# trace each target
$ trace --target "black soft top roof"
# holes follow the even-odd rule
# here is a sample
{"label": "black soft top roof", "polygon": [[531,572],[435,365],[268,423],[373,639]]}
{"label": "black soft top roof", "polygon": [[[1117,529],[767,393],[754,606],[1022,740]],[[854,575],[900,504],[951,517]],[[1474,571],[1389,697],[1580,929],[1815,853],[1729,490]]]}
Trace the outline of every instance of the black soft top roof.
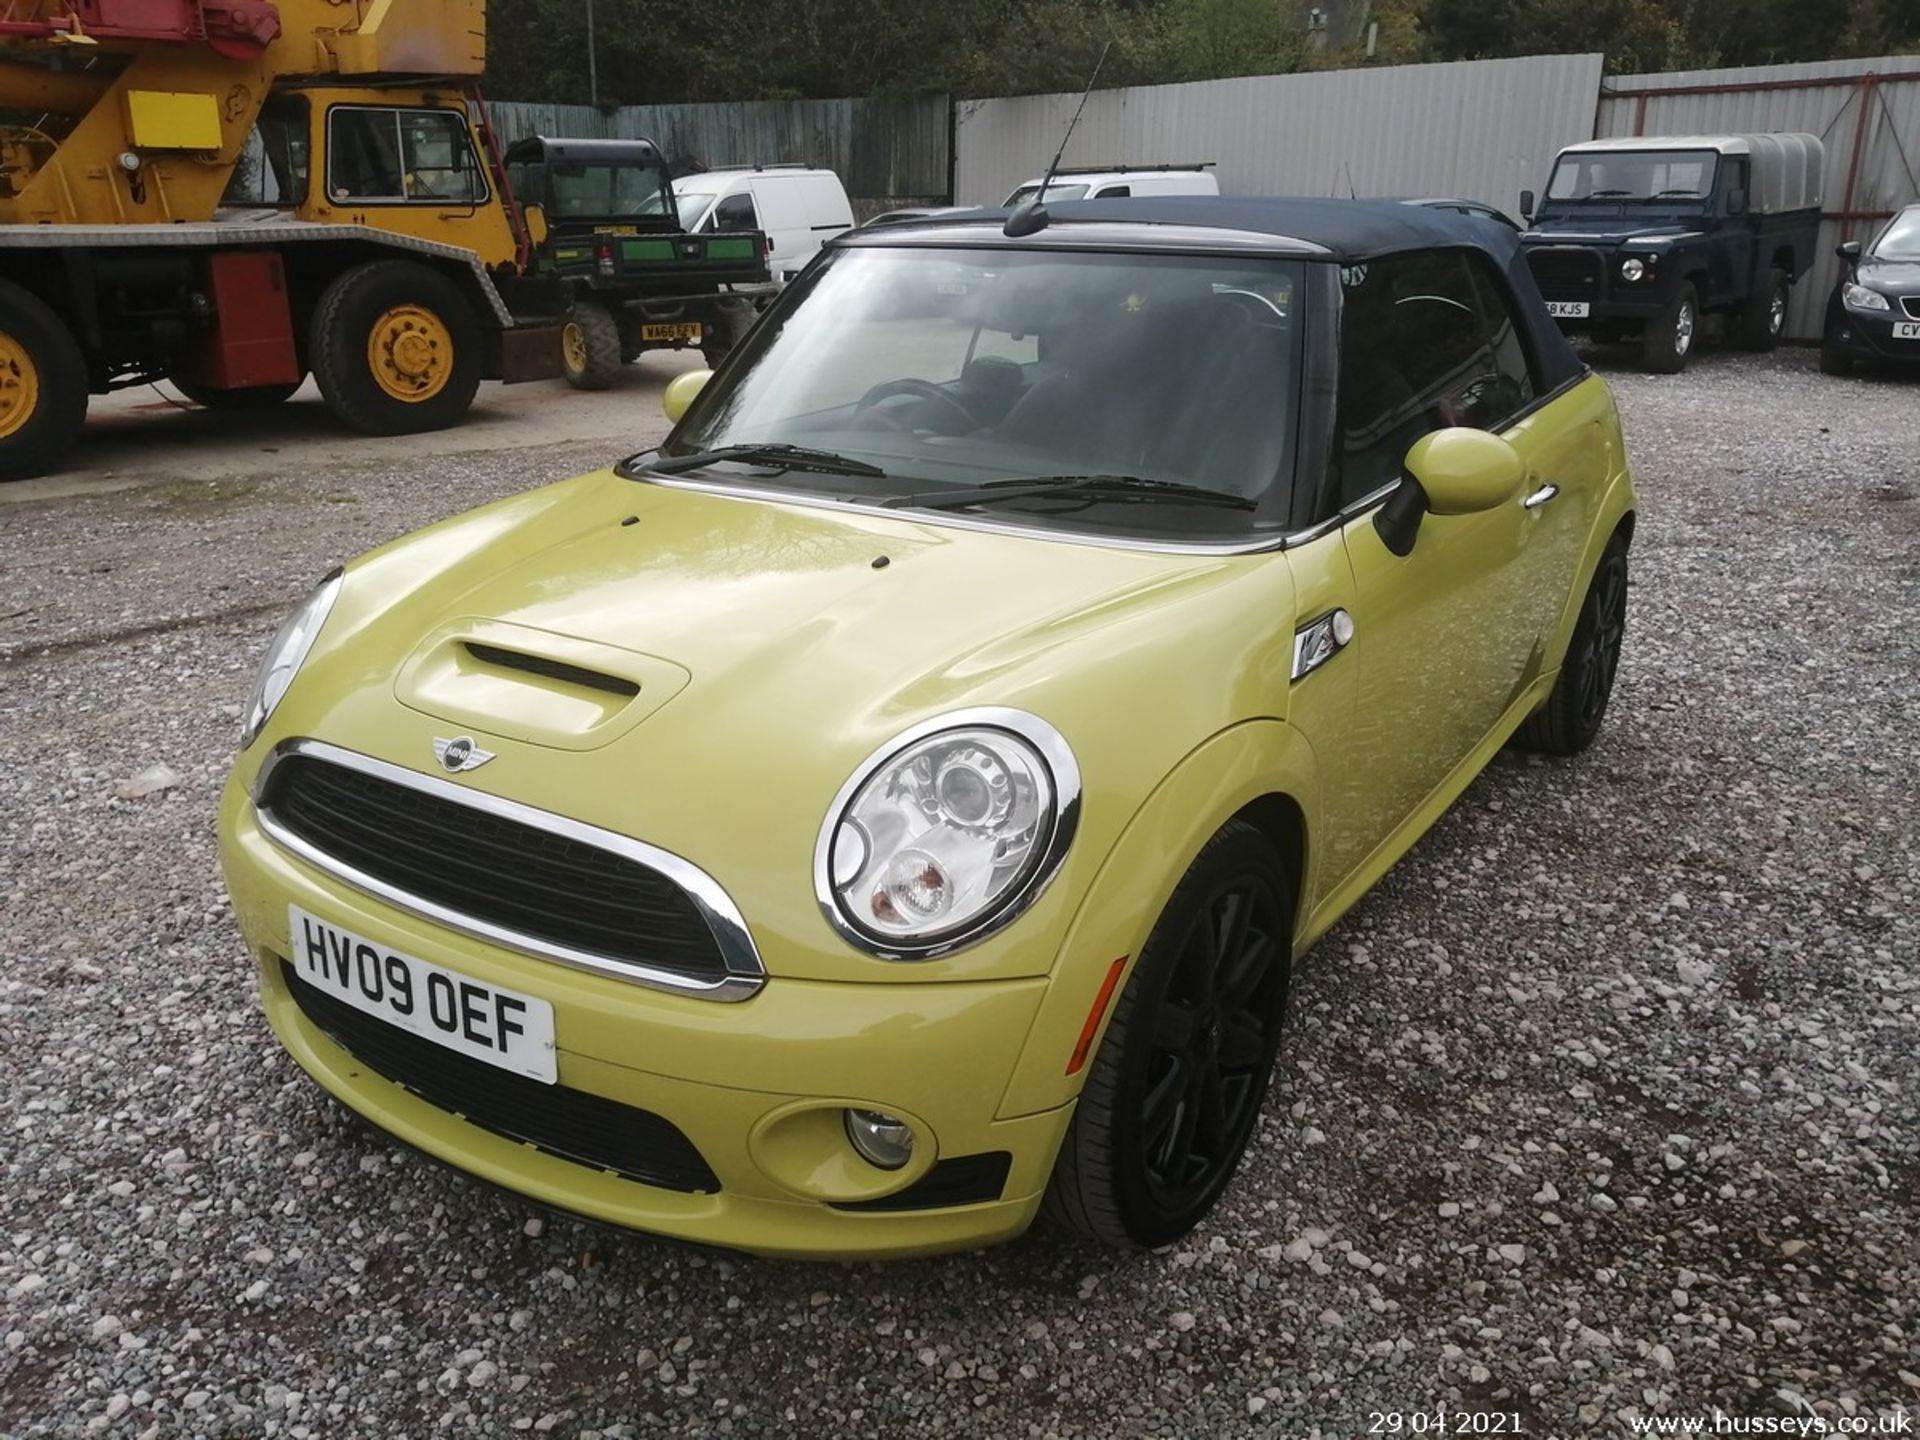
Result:
{"label": "black soft top roof", "polygon": [[[1054,224],[1127,223],[1239,232],[1302,242],[1325,252],[1325,257],[1340,263],[1357,262],[1397,252],[1463,245],[1486,249],[1504,263],[1517,248],[1475,217],[1387,200],[1364,200],[1294,197],[1165,196],[1093,201],[1048,201],[1047,208]],[[1006,216],[1004,209],[941,212],[935,219],[955,225]]]}
{"label": "black soft top roof", "polygon": [[846,232],[833,245],[912,244],[917,235],[932,243],[957,243],[1039,248],[1071,246],[1080,227],[1087,240],[1110,245],[1128,230],[1154,249],[1207,248],[1201,237],[1244,237],[1251,247],[1271,238],[1275,250],[1316,261],[1355,265],[1399,253],[1464,248],[1483,251],[1507,279],[1516,299],[1545,388],[1551,389],[1583,373],[1586,368],[1544,307],[1516,231],[1495,221],[1398,201],[1292,197],[1165,196],[1108,200],[1047,202],[1051,222],[1046,229],[1025,237],[1005,238],[999,227],[1009,212],[1001,208],[942,212],[924,218]]}

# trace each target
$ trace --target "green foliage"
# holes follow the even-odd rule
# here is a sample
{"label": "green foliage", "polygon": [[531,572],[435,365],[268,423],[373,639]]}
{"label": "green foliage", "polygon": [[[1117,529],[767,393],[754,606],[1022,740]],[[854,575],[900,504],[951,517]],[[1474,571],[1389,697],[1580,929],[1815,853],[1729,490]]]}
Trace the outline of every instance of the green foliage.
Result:
{"label": "green foliage", "polygon": [[[1333,19],[1334,47],[1309,51],[1302,0],[763,0],[592,0],[603,104],[942,92],[962,97],[1079,89],[1110,41],[1102,87],[1290,71],[1310,65],[1356,65],[1603,50],[1613,72],[1894,53],[1920,44],[1920,0],[1315,0]],[[586,0],[491,0],[489,86],[496,98],[582,103],[589,99]],[[1367,21],[1379,25],[1375,55],[1365,56],[1363,32]]]}

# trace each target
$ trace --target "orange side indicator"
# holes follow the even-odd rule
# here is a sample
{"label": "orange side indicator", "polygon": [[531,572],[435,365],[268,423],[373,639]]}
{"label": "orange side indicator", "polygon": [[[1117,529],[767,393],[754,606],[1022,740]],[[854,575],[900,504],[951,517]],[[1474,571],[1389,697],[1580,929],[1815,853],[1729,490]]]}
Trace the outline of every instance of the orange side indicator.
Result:
{"label": "orange side indicator", "polygon": [[1065,1071],[1067,1075],[1076,1074],[1083,1068],[1103,1018],[1129,957],[1123,956],[1113,961],[1095,997]]}

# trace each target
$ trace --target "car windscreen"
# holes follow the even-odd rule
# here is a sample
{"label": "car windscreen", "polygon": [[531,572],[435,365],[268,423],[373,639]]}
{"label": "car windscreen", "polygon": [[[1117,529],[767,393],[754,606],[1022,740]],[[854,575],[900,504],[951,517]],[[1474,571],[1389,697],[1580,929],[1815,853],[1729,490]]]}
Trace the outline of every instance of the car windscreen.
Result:
{"label": "car windscreen", "polygon": [[[1050,201],[1064,201],[1085,198],[1090,187],[1085,184],[1066,184],[1056,183],[1046,187],[1046,199]],[[1041,189],[1038,182],[1020,186],[1006,199],[1005,208],[1015,207],[1035,197]]]}
{"label": "car windscreen", "polygon": [[1588,200],[1643,201],[1656,199],[1701,200],[1712,194],[1718,159],[1716,152],[1705,150],[1590,151],[1561,156],[1553,172],[1546,192],[1549,200],[1583,201]]}
{"label": "car windscreen", "polygon": [[548,205],[550,218],[594,218],[666,215],[668,191],[665,167],[659,165],[552,160],[547,163]]}
{"label": "car windscreen", "polygon": [[1878,259],[1908,261],[1920,260],[1920,207],[1910,207],[1895,216],[1875,242],[1871,253]]}
{"label": "car windscreen", "polygon": [[680,227],[685,230],[693,230],[711,205],[714,198],[713,192],[707,191],[689,190],[676,185],[674,192]]}
{"label": "car windscreen", "polygon": [[[1282,259],[973,248],[863,247],[829,251],[736,351],[723,379],[703,393],[667,453],[682,457],[730,446],[798,446],[851,464],[787,467],[762,461],[716,465],[704,478],[834,495],[851,501],[950,511],[1028,526],[1167,540],[1242,540],[1285,527],[1291,493],[1300,350],[1301,263]],[[1092,487],[1015,496],[1020,483],[1098,476]],[[964,498],[994,485],[1004,487],[990,498]]]}

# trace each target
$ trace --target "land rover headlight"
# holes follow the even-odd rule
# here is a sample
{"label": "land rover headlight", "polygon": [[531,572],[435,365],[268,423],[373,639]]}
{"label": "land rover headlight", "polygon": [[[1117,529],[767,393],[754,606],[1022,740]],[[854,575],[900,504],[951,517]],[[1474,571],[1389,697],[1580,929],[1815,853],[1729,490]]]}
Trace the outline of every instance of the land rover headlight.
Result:
{"label": "land rover headlight", "polygon": [[328,575],[300,606],[286,618],[274,636],[263,659],[246,708],[240,747],[243,751],[252,743],[286,692],[310,650],[339,593],[342,573],[337,570]]}
{"label": "land rover headlight", "polygon": [[1037,897],[1059,867],[1077,824],[1081,788],[1077,767],[1067,743],[1050,725],[1029,714],[1004,708],[961,711],[907,731],[860,766],[835,798],[815,847],[815,885],[822,908],[840,933],[860,948],[887,959],[931,959],[978,940],[1012,920]]}
{"label": "land rover headlight", "polygon": [[1891,308],[1888,299],[1882,294],[1863,285],[1850,281],[1843,289],[1843,301],[1847,308],[1863,311],[1887,311]]}
{"label": "land rover headlight", "polygon": [[1632,283],[1640,281],[1646,273],[1647,267],[1645,262],[1637,257],[1630,257],[1623,260],[1620,266],[1620,275],[1625,281]]}

